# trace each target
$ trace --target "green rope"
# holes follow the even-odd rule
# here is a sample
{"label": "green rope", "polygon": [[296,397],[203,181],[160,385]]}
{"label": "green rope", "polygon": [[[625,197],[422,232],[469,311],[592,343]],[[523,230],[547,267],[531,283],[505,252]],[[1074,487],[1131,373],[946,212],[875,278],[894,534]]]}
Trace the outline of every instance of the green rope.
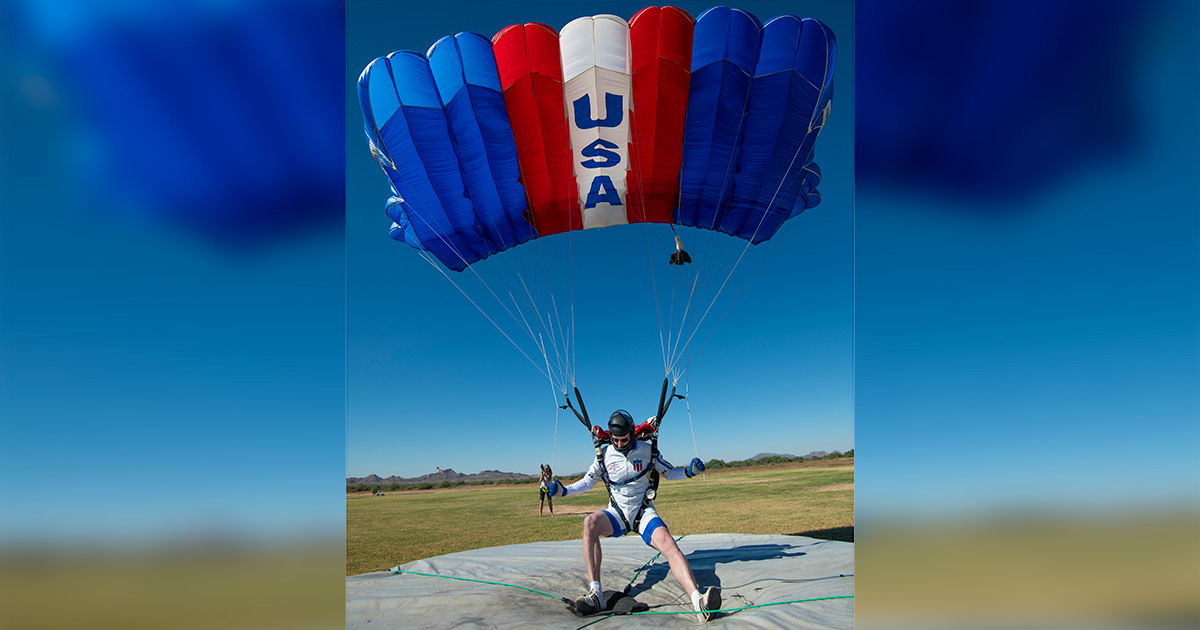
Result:
{"label": "green rope", "polygon": [[600,622],[613,617],[617,615],[614,614],[609,614],[609,615],[602,617],[587,623],[580,627],[575,630],[581,630],[589,626]]}
{"label": "green rope", "polygon": [[[708,611],[710,613],[727,613],[756,608],[779,605],[811,602],[829,600],[854,598],[854,595],[846,596],[831,596],[797,600],[759,604],[733,608],[726,608]],[[633,615],[664,615],[697,614],[697,611],[644,611],[642,612],[632,612],[626,614]],[[577,628],[576,630],[581,630],[586,627],[607,619],[619,615],[609,615],[593,621]]]}
{"label": "green rope", "polygon": [[[648,561],[636,570],[631,580],[627,583],[626,588],[632,585],[637,578],[638,574],[652,564],[663,553],[658,552]],[[676,543],[687,535],[682,535],[674,539]]]}
{"label": "green rope", "polygon": [[561,601],[563,598],[529,588],[517,585],[504,583],[458,577],[424,573],[402,570],[397,567],[389,570],[395,574],[410,574],[430,577],[434,577],[479,583],[516,588],[542,595]]}
{"label": "green rope", "polygon": [[[396,567],[388,570],[394,574],[407,574],[456,580],[516,588],[562,601],[564,598],[518,585],[497,582],[403,570]],[[714,613],[728,613],[755,608],[779,605],[854,598],[853,594],[846,596],[832,596],[752,605],[740,607],[719,609],[705,612]],[[696,611],[644,611],[627,613],[631,615],[666,615],[697,614]],[[589,626],[618,615],[610,614],[583,625],[575,630],[581,630]],[[639,569],[639,572],[651,563],[659,555],[657,555]]]}
{"label": "green rope", "polygon": [[[553,598],[561,601],[564,598],[539,591],[518,585],[496,582],[458,577],[423,573],[412,571],[402,570],[397,567],[388,570],[394,574],[410,574],[428,577],[434,577],[464,581],[516,588]],[[634,573],[634,579],[636,579],[637,575],[657,559],[662,554],[659,552]],[[680,536],[674,540],[677,542],[685,536]],[[629,584],[633,583],[632,579]]]}

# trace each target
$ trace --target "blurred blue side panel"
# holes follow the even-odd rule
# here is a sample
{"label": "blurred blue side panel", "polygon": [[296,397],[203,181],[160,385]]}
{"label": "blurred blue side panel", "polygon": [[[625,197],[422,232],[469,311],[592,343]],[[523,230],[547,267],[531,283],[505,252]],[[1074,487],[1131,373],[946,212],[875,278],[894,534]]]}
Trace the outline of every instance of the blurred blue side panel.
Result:
{"label": "blurred blue side panel", "polygon": [[304,231],[342,225],[345,193],[344,134],[337,121],[346,119],[343,101],[335,86],[344,77],[345,17],[343,4],[326,0],[246,0],[234,3],[215,0],[91,2],[28,1],[4,3],[3,14],[4,37],[45,61],[51,81],[69,96],[64,121],[79,124],[63,153],[74,179],[89,190],[88,210],[102,220],[110,215],[168,224],[223,246],[251,247]]}
{"label": "blurred blue side panel", "polygon": [[701,14],[695,25],[691,78],[681,173],[681,202],[676,214],[676,222],[683,225],[714,229],[724,204],[732,196],[734,171],[738,158],[753,73],[758,59],[761,35],[758,19],[744,11],[715,7]]}
{"label": "blurred blue side panel", "polygon": [[396,194],[388,205],[388,214],[395,223],[391,231],[393,238],[427,249],[449,269],[460,270],[495,251],[475,230],[474,213],[463,183],[445,114],[427,61],[423,55],[407,51],[398,51],[371,63],[360,79],[360,101],[364,103],[364,121],[376,128],[367,130],[368,138],[377,145],[383,167]]}
{"label": "blurred blue side panel", "polygon": [[832,32],[819,21],[780,15],[763,27],[763,45],[755,75],[746,127],[746,139],[734,185],[735,204],[723,217],[720,229],[758,243],[769,239],[787,219],[810,207],[809,200],[800,194],[814,192],[820,174],[812,165],[813,146],[828,114],[835,57],[835,44]]}
{"label": "blurred blue side panel", "polygon": [[474,209],[477,232],[494,251],[504,250],[535,237],[536,233],[523,215],[527,207],[525,191],[519,180],[520,175],[515,144],[505,105],[490,41],[474,33],[461,33],[453,37],[442,38],[429,49],[429,63],[451,131],[462,179]]}
{"label": "blurred blue side panel", "polygon": [[[1107,0],[1035,2],[962,2],[958,0],[859,0],[856,4],[856,50],[855,171],[859,185],[890,185],[968,200],[954,209],[1007,215],[1039,207],[1033,203],[1013,203],[1013,184],[1018,181],[1023,201],[1044,194],[1076,176],[1081,168],[1108,167],[1139,150],[1140,130],[1145,131],[1146,52],[1164,41],[1166,23],[1195,31],[1197,22],[1186,8],[1198,6],[1190,1],[1134,2]],[[1188,76],[1193,86],[1196,77],[1194,61]]]}

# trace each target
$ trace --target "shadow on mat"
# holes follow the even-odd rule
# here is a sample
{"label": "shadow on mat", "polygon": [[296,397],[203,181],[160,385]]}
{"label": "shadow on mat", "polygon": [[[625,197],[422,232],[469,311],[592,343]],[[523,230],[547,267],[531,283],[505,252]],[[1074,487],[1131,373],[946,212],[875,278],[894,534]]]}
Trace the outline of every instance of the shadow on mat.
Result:
{"label": "shadow on mat", "polygon": [[854,529],[852,525],[849,527],[838,527],[804,531],[791,534],[790,535],[845,542],[854,542]]}
{"label": "shadow on mat", "polygon": [[[715,568],[718,564],[805,556],[806,552],[798,551],[799,547],[791,545],[773,544],[761,544],[757,545],[745,545],[727,549],[699,549],[685,555],[687,559],[697,583],[704,587],[712,586],[721,587],[720,579],[716,573]],[[639,583],[630,586],[629,595],[633,596],[647,591],[670,575],[670,567],[666,560],[660,557],[641,574]]]}

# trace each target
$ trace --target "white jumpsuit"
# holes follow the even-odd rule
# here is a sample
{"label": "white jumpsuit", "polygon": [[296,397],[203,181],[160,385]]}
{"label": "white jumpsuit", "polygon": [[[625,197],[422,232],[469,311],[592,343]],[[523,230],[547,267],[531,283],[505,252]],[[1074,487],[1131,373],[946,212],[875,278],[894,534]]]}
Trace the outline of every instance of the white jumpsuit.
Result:
{"label": "white jumpsuit", "polygon": [[[604,446],[603,457],[610,482],[612,502],[604,511],[610,519],[614,538],[628,534],[626,524],[632,528],[640,513],[644,512],[636,527],[647,546],[655,529],[664,525],[651,503],[645,503],[645,497],[649,487],[649,474],[640,475],[650,463],[652,449],[649,443],[637,440],[625,454],[610,445]],[[565,496],[580,494],[603,482],[599,461],[594,461],[585,476],[578,481],[565,487]],[[687,476],[684,469],[674,468],[659,455],[653,463],[655,468],[664,479],[677,480]]]}

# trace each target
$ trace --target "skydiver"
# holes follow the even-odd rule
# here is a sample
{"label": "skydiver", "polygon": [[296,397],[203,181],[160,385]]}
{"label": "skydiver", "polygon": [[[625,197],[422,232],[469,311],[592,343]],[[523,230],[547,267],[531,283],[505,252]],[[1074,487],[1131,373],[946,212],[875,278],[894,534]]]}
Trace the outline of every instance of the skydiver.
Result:
{"label": "skydiver", "polygon": [[554,515],[553,508],[552,497],[546,491],[547,482],[553,481],[553,475],[551,467],[547,464],[542,464],[540,480],[543,486],[539,488],[539,516],[542,516],[544,506],[548,502],[551,515]]}
{"label": "skydiver", "polygon": [[599,480],[609,485],[610,504],[606,509],[592,513],[584,519],[583,540],[584,563],[590,584],[588,594],[575,600],[575,609],[584,615],[607,609],[607,602],[600,582],[601,546],[598,538],[622,536],[636,530],[646,543],[667,557],[673,577],[690,596],[700,622],[711,620],[713,610],[720,609],[720,595],[717,587],[709,587],[701,594],[688,562],[647,496],[650,484],[648,475],[644,473],[651,464],[659,474],[669,480],[690,478],[705,470],[702,460],[694,458],[687,468],[675,468],[659,455],[651,462],[652,447],[649,443],[635,439],[633,420],[628,411],[618,410],[611,415],[608,425],[609,443],[602,448],[603,468],[598,457],[581,480],[565,486],[558,480],[543,483],[547,496],[568,496],[582,493],[593,488]]}

